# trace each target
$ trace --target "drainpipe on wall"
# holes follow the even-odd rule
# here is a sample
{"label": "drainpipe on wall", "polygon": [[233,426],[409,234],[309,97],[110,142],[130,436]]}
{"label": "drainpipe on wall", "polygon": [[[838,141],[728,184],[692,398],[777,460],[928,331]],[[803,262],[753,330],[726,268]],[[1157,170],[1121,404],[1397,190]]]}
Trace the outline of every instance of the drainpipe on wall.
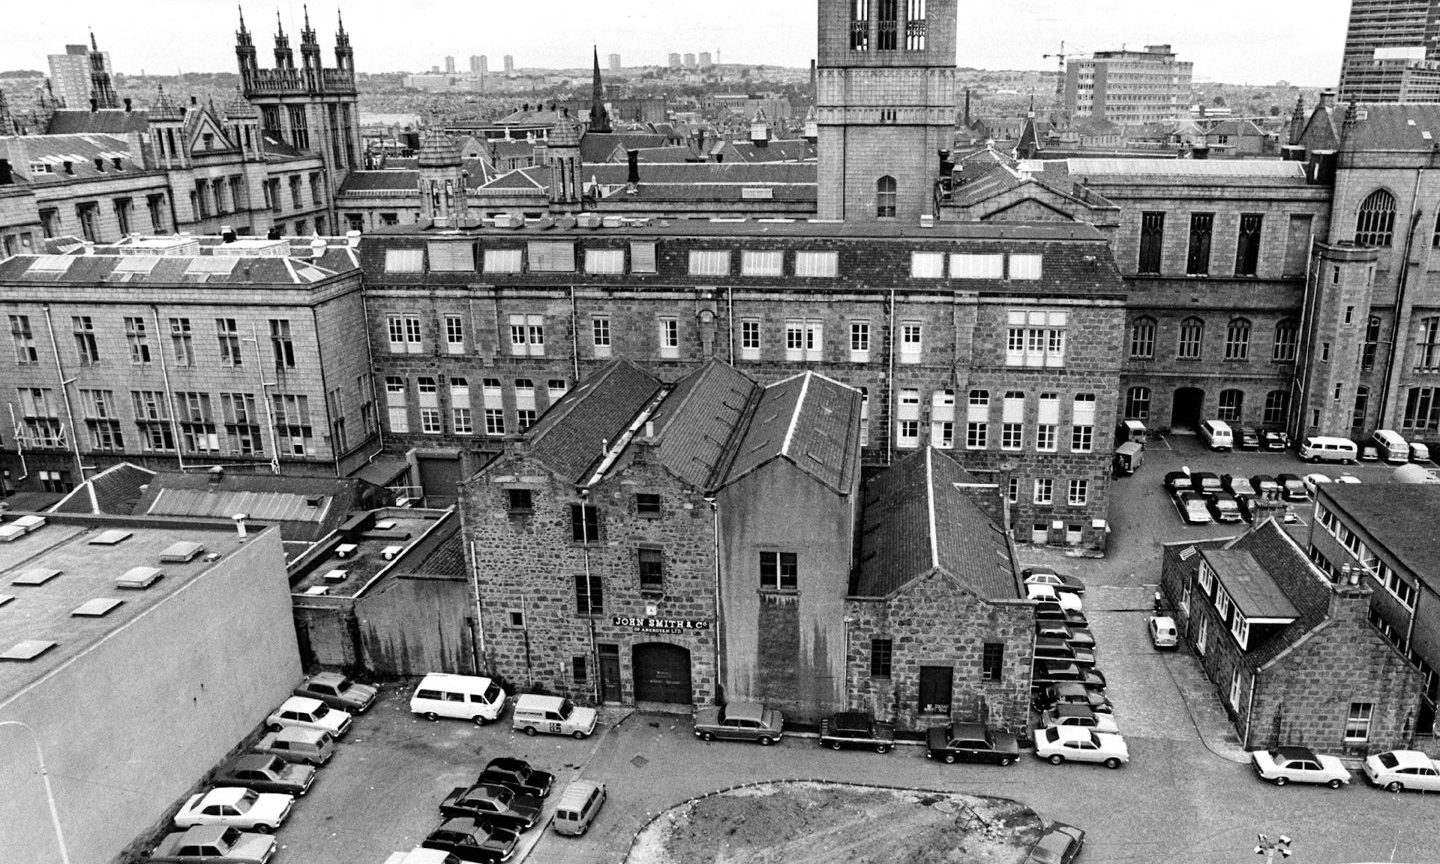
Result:
{"label": "drainpipe on wall", "polygon": [[725,655],[722,642],[725,631],[724,621],[721,576],[720,529],[718,499],[714,497],[705,497],[706,502],[712,507],[712,526],[714,557],[714,597],[716,621],[714,642],[716,679],[715,683],[717,704],[721,702],[719,696],[723,695],[724,683],[727,679],[725,665]]}
{"label": "drainpipe on wall", "polygon": [[[1315,263],[1314,246],[1316,239],[1312,229],[1307,246],[1307,262],[1305,268],[1307,284],[1303,294],[1300,327],[1295,361],[1297,365],[1298,377],[1292,376],[1292,394],[1287,421],[1287,430],[1295,441],[1302,437],[1310,376],[1311,360],[1314,354],[1311,342],[1314,330],[1310,317],[1310,311],[1313,293],[1310,286],[1315,285],[1314,291],[1320,290],[1321,277],[1318,271],[1314,271]],[[1305,361],[1301,366],[1302,355]]]}
{"label": "drainpipe on wall", "polygon": [[887,464],[892,463],[894,458],[894,441],[898,412],[898,407],[895,402],[896,389],[894,384],[895,358],[895,292],[892,287],[889,292],[889,341],[887,347],[887,359],[886,404],[890,405],[886,434],[887,446]]}
{"label": "drainpipe on wall", "polygon": [[572,364],[574,379],[578,385],[580,378],[578,347],[578,313],[575,287],[573,283],[569,288],[571,312],[571,332],[572,354]]}
{"label": "drainpipe on wall", "polygon": [[470,562],[471,586],[473,593],[475,609],[475,625],[472,638],[474,645],[473,649],[475,656],[475,671],[477,675],[482,671],[481,658],[485,656],[485,633],[483,623],[483,612],[480,598],[478,568],[478,559],[474,540],[470,541]]}
{"label": "drainpipe on wall", "polygon": [[1251,677],[1244,729],[1241,736],[1241,740],[1242,748],[1249,749],[1251,745],[1250,740],[1250,732],[1253,727],[1253,723],[1254,719],[1253,715],[1256,687],[1257,675],[1252,673]]}

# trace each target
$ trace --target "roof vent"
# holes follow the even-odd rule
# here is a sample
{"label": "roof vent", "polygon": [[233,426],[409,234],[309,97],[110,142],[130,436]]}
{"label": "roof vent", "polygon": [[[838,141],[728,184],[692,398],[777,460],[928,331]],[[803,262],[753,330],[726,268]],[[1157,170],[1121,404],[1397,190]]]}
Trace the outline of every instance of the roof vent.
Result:
{"label": "roof vent", "polygon": [[382,557],[387,561],[393,561],[403,550],[404,546],[394,545],[385,547],[382,551]]}
{"label": "roof vent", "polygon": [[0,542],[11,542],[24,536],[27,532],[22,528],[12,523],[0,526]]}
{"label": "roof vent", "polygon": [[46,524],[46,518],[38,515],[31,514],[16,518],[11,524],[24,530],[28,533],[37,530]]}
{"label": "roof vent", "polygon": [[88,541],[89,545],[115,546],[132,536],[132,532],[121,529],[112,529],[100,533]]}
{"label": "roof vent", "polygon": [[55,647],[57,642],[42,640],[26,640],[18,643],[0,655],[0,660],[24,662],[34,660],[49,650]]}
{"label": "roof vent", "polygon": [[202,544],[191,541],[179,541],[164,549],[160,554],[159,559],[160,563],[187,563],[203,552],[205,548]]}
{"label": "roof vent", "polygon": [[34,586],[42,585],[62,574],[61,570],[43,567],[36,567],[24,571],[10,583],[13,585]]}
{"label": "roof vent", "polygon": [[342,569],[332,569],[323,574],[322,578],[324,582],[333,584],[345,581],[348,577],[348,570]]}
{"label": "roof vent", "polygon": [[123,600],[115,598],[97,598],[86,602],[71,612],[71,617],[103,617],[114,609],[123,604]]}
{"label": "roof vent", "polygon": [[120,588],[133,589],[143,589],[147,588],[162,577],[163,573],[158,567],[138,566],[128,570],[117,579],[115,585]]}

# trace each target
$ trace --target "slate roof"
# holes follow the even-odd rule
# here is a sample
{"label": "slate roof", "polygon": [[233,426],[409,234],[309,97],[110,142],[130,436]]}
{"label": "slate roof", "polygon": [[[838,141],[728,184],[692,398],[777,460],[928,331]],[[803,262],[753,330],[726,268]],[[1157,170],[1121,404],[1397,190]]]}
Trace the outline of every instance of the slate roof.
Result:
{"label": "slate roof", "polygon": [[928,447],[904,457],[872,480],[866,488],[860,545],[861,560],[849,592],[852,596],[879,598],[891,596],[914,580],[936,570],[946,573],[972,593],[987,600],[1021,599],[1023,595],[1009,541],[1002,527],[996,524],[960,486],[978,482],[947,455]]}
{"label": "slate roof", "polygon": [[[20,146],[12,151],[14,159],[22,152],[29,163],[44,163],[52,167],[51,173],[30,173],[28,165],[19,166],[15,176],[17,184],[58,185],[104,177],[120,177],[142,173],[144,169],[132,160],[128,142],[122,137],[110,134],[86,133],[30,136],[14,139]],[[116,171],[112,161],[117,158],[121,160],[122,170]],[[103,160],[103,170],[95,168],[95,159]],[[72,174],[65,173],[64,164],[70,162]]]}
{"label": "slate roof", "polygon": [[617,148],[622,150],[621,158],[623,162],[623,150],[661,148],[670,144],[670,140],[663,135],[632,132],[608,133],[593,133],[587,132],[580,141],[582,163],[599,163],[609,161],[614,155]]}
{"label": "slate roof", "polygon": [[521,190],[530,191],[548,189],[548,169],[542,166],[531,166],[531,167],[516,169],[503,173],[483,184],[480,188],[488,190]]}
{"label": "slate roof", "polygon": [[307,154],[297,149],[273,135],[262,132],[261,138],[265,155],[272,158],[272,161],[282,161],[307,158]]}
{"label": "slate roof", "polygon": [[773,460],[783,459],[838,493],[848,493],[859,468],[857,442],[861,397],[858,390],[812,372],[806,372],[766,387],[741,439],[722,485],[730,485]]}
{"label": "slate roof", "polygon": [[414,191],[418,195],[419,172],[415,170],[404,170],[387,169],[383,170],[349,171],[339,190],[339,194],[377,191]]}
{"label": "slate roof", "polygon": [[1229,182],[1242,181],[1249,185],[1264,184],[1307,185],[1304,163],[1265,159],[1194,160],[1185,159],[1073,158],[1064,161],[1066,169],[1071,176],[1087,181],[1169,184],[1181,182]]}
{"label": "slate roof", "polygon": [[1432,484],[1329,484],[1320,488],[1320,504],[1340,513],[1361,527],[1376,543],[1413,573],[1433,591],[1440,592],[1440,533],[1436,529],[1440,503],[1440,485]]}
{"label": "slate roof", "polygon": [[91,254],[83,255],[34,255],[16,256],[0,261],[0,282],[35,282],[72,283],[118,282],[160,284],[240,284],[301,285],[315,283],[359,267],[354,250],[343,246],[329,246],[320,259],[281,257],[237,257],[202,255],[149,256]]}
{"label": "slate roof", "polygon": [[70,110],[59,110],[52,115],[46,129],[45,135],[58,135],[103,133],[123,136],[128,133],[147,133],[149,129],[148,115],[143,111],[126,111],[118,109],[102,109],[94,111]]}
{"label": "slate roof", "polygon": [[317,541],[344,522],[359,499],[361,481],[350,479],[316,478],[228,473],[216,484],[207,473],[164,472],[153,477],[133,512],[138,515],[194,516],[227,519],[238,513],[246,513],[255,521],[279,523],[284,541]]}
{"label": "slate roof", "polygon": [[614,361],[580,382],[544,413],[525,435],[531,454],[558,474],[578,483],[588,480],[589,469],[603,457],[602,444],[615,444],[637,415],[661,390],[661,382],[629,361],[624,359]]}
{"label": "slate roof", "polygon": [[1321,574],[1275,519],[1270,518],[1226,545],[1225,550],[1248,552],[1275,584],[1276,588],[1292,603],[1298,615],[1296,620],[1249,650],[1246,655],[1258,670],[1278,657],[1302,637],[1326,621],[1330,602],[1330,587]]}
{"label": "slate roof", "polygon": [[133,513],[136,505],[145,492],[142,488],[156,476],[156,472],[128,463],[120,463],[97,474],[73,490],[51,509],[52,512],[128,515]]}
{"label": "slate roof", "polygon": [[758,398],[763,388],[724,361],[712,360],[676,384],[650,417],[658,443],[659,459],[670,471],[696,489],[708,489],[715,485],[737,432],[748,415],[747,411]]}
{"label": "slate roof", "polygon": [[792,140],[774,140],[761,147],[749,141],[731,142],[722,142],[710,150],[711,157],[722,153],[726,163],[736,160],[746,163],[792,162],[806,160],[815,160],[817,156],[817,145],[805,139]]}
{"label": "slate roof", "polygon": [[[1440,138],[1440,104],[1365,104],[1356,106],[1356,121],[1348,131],[1342,133],[1344,151],[1369,150],[1409,151],[1430,153]],[[1343,122],[1348,106],[1337,106],[1338,117],[1332,115],[1331,122]]]}

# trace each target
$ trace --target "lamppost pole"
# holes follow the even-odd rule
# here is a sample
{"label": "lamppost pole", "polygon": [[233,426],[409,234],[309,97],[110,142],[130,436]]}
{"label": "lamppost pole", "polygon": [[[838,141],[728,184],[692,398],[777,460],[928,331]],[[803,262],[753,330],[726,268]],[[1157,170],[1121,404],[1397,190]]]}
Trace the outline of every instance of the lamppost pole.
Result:
{"label": "lamppost pole", "polygon": [[1258,842],[1254,849],[1255,854],[1266,856],[1266,864],[1273,864],[1277,851],[1282,860],[1287,859],[1292,855],[1290,848],[1291,838],[1282,834],[1273,841],[1265,834],[1261,833],[1257,835]]}
{"label": "lamppost pole", "polygon": [[34,745],[53,828],[55,833],[62,864],[71,864],[64,838],[57,807],[44,759],[43,750],[38,735],[32,727],[25,723],[18,721],[0,721],[0,727],[9,726],[19,726],[29,733]]}

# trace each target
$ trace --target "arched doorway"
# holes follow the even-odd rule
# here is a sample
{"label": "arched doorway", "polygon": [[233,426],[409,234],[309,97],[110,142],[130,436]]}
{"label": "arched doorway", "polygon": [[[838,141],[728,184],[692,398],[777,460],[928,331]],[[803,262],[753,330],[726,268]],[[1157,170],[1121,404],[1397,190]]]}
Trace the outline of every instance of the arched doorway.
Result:
{"label": "arched doorway", "polygon": [[1202,389],[1191,387],[1182,387],[1175,391],[1171,424],[1172,431],[1194,431],[1200,424],[1204,407],[1205,395]]}
{"label": "arched doorway", "polygon": [[645,643],[634,646],[632,654],[635,697],[636,702],[692,703],[690,651],[686,648],[665,643]]}

